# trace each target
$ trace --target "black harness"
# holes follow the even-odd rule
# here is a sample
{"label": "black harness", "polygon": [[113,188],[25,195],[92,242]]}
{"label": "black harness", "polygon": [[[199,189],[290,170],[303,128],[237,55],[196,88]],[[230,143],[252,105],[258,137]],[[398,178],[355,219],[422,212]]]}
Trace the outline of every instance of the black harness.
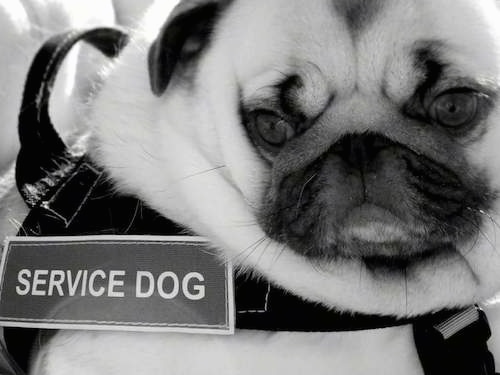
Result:
{"label": "black harness", "polygon": [[[19,131],[21,146],[16,165],[17,187],[30,209],[18,236],[123,235],[185,235],[185,229],[156,212],[136,197],[117,194],[104,170],[88,158],[84,151],[69,149],[60,138],[52,125],[48,112],[49,97],[58,70],[68,51],[80,40],[86,41],[110,57],[117,56],[129,38],[123,32],[110,28],[100,28],[87,31],[73,31],[53,37],[40,49],[32,64],[25,86],[22,108],[19,117]],[[489,353],[486,342],[490,336],[489,325],[483,312],[476,305],[464,310],[446,311],[409,320],[385,316],[340,313],[314,303],[309,303],[265,281],[258,281],[244,275],[235,275],[236,328],[275,331],[330,332],[382,328],[413,323],[416,346],[426,375],[495,375],[493,356]],[[4,328],[4,335],[9,352],[22,369],[26,370],[28,356],[37,334],[37,330]]]}

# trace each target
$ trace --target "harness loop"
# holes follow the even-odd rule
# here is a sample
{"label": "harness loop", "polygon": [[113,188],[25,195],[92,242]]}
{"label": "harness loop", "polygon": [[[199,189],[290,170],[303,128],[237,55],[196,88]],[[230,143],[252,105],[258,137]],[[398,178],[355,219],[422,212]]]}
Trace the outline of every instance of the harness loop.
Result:
{"label": "harness loop", "polygon": [[32,62],[25,85],[21,109],[18,120],[18,128],[21,148],[17,158],[16,169],[16,180],[18,189],[23,198],[30,208],[40,205],[45,200],[49,199],[55,187],[74,170],[81,156],[76,152],[68,149],[55,130],[50,118],[48,109],[50,94],[55,82],[58,71],[65,57],[75,44],[82,40],[97,48],[104,54],[109,57],[117,56],[128,40],[127,34],[117,29],[104,27],[82,31],[70,31],[53,37],[47,41],[39,51]]}

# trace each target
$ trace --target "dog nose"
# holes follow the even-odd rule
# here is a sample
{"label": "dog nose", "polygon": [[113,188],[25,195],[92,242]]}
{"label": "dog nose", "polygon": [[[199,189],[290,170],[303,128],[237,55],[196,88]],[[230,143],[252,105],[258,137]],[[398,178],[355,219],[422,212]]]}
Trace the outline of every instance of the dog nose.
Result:
{"label": "dog nose", "polygon": [[335,143],[331,150],[338,155],[350,166],[364,167],[372,161],[381,150],[393,144],[389,139],[377,134],[365,133],[367,134],[349,134],[342,137],[339,141]]}

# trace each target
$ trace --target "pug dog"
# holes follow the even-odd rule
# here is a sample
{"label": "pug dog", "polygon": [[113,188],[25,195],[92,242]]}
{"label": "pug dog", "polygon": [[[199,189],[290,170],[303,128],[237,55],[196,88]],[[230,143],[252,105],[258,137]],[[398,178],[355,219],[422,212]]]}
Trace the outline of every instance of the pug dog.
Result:
{"label": "pug dog", "polygon": [[[301,298],[339,311],[407,317],[478,303],[485,303],[493,333],[489,348],[500,359],[500,315],[492,302],[500,288],[500,248],[498,244],[500,213],[500,106],[498,94],[500,79],[500,12],[496,0],[183,0],[171,11],[163,1],[154,2],[129,44],[113,66],[107,68],[102,86],[89,104],[89,153],[107,172],[120,192],[136,195],[158,212],[213,243],[223,260],[231,260],[240,271],[255,274]],[[413,341],[411,326],[351,332],[315,333],[242,331],[228,337],[179,334],[146,334],[61,331],[34,356],[33,374],[121,374],[156,373],[192,375],[203,374],[424,374]],[[14,211],[23,211],[13,191],[4,193]]]}

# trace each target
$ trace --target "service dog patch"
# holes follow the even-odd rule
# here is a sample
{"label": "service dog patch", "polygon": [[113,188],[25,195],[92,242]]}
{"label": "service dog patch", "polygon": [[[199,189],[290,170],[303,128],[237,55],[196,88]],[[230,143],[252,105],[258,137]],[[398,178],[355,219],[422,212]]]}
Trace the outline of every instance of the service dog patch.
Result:
{"label": "service dog patch", "polygon": [[2,269],[0,303],[0,323],[5,326],[68,329],[128,330],[135,331],[175,331],[201,333],[230,334],[234,333],[234,304],[232,270],[231,265],[220,261],[206,242],[197,237],[181,237],[88,236],[84,237],[18,237],[7,240],[2,261]]}

